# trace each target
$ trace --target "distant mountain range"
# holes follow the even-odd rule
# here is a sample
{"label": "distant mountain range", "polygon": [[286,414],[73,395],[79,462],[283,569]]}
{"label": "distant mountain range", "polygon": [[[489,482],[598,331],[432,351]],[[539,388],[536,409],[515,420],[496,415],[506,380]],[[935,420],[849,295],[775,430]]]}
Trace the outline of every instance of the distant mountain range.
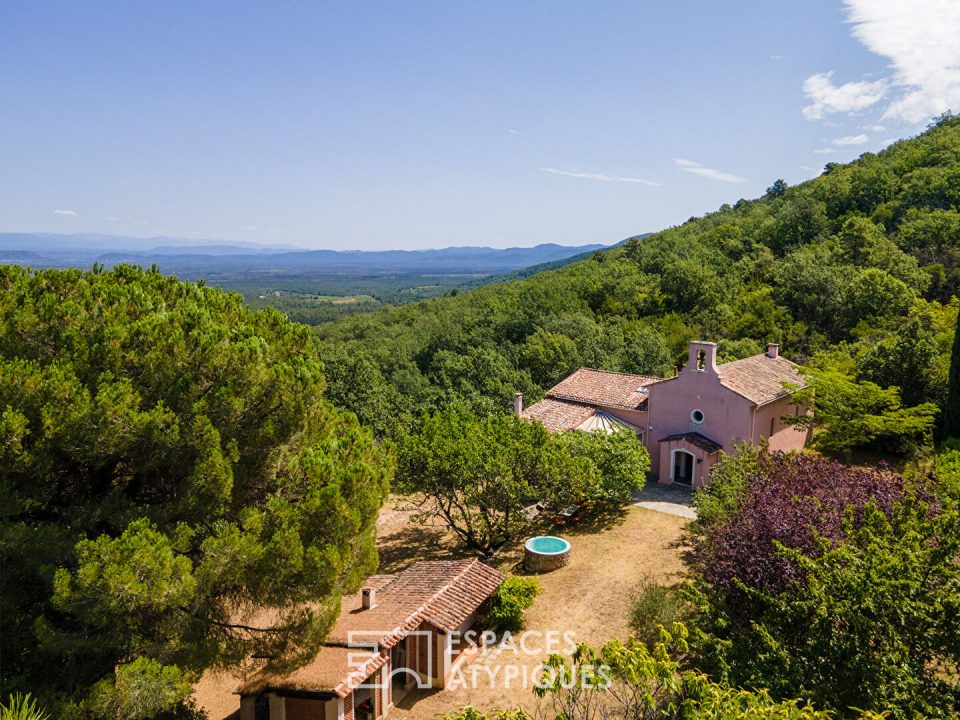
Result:
{"label": "distant mountain range", "polygon": [[485,275],[507,273],[531,266],[557,262],[607,247],[599,244],[571,247],[554,244],[542,244],[527,248],[454,247],[426,250],[354,251],[308,250],[289,247],[206,240],[196,241],[168,237],[138,238],[102,235],[62,235],[35,233],[0,233],[0,264],[17,264],[35,267],[91,267],[95,262],[108,266],[125,263],[147,266],[155,264],[164,272],[187,278],[266,273],[295,274],[314,273],[356,275],[383,274],[404,274]]}

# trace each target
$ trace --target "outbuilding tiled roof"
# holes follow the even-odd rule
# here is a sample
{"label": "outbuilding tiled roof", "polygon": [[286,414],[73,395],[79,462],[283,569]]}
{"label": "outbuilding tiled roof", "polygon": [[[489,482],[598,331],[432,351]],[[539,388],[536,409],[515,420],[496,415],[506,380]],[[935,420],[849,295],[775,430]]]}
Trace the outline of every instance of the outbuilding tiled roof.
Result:
{"label": "outbuilding tiled roof", "polygon": [[[416,563],[397,575],[370,576],[364,586],[376,590],[375,607],[364,609],[362,603],[362,592],[343,597],[340,616],[314,660],[289,674],[264,670],[236,691],[244,695],[260,693],[270,689],[309,692],[330,691],[342,697],[384,662],[391,647],[411,631],[426,623],[441,631],[450,632],[455,630],[488,599],[504,579],[502,573],[474,559],[459,561],[425,561]],[[379,652],[369,654],[369,661],[351,664],[347,659],[363,655],[363,651],[348,644],[376,643]]]}
{"label": "outbuilding tiled roof", "polygon": [[657,442],[662,442],[685,441],[692,445],[711,454],[721,451],[723,446],[715,441],[697,432],[686,432],[684,433],[678,433],[666,436]]}
{"label": "outbuilding tiled roof", "polygon": [[722,385],[759,405],[770,402],[788,394],[783,384],[788,383],[797,387],[805,387],[806,383],[799,371],[799,366],[781,356],[771,357],[765,353],[726,363],[718,366],[720,381]]}
{"label": "outbuilding tiled roof", "polygon": [[646,387],[661,380],[656,377],[599,370],[588,368],[582,368],[566,378],[545,393],[548,398],[567,400],[598,406],[604,406],[635,410],[646,410],[647,393]]}
{"label": "outbuilding tiled roof", "polygon": [[523,417],[541,422],[547,430],[554,432],[566,431],[574,429],[596,413],[596,408],[588,404],[577,402],[546,397],[523,411]]}

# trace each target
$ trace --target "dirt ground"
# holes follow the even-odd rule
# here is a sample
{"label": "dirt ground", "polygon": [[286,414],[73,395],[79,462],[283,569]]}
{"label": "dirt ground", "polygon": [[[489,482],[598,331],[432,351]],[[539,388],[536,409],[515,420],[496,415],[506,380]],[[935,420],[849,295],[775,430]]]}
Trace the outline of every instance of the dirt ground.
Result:
{"label": "dirt ground", "polygon": [[[478,709],[534,706],[535,700],[528,681],[525,687],[522,674],[529,676],[547,654],[546,633],[571,633],[576,641],[598,645],[613,638],[625,638],[628,634],[629,597],[639,581],[646,576],[665,584],[674,584],[682,578],[682,531],[689,519],[630,505],[620,513],[575,527],[550,531],[572,542],[570,565],[538,577],[543,592],[527,614],[527,632],[536,633],[527,636],[526,648],[537,652],[528,655],[520,645],[520,635],[513,637],[515,652],[508,644],[505,650],[488,649],[476,660],[461,669],[461,686],[438,691],[412,693],[399,702],[390,716],[400,718],[436,718],[469,704]],[[398,509],[395,503],[385,509],[380,522],[382,564],[388,572],[399,570],[416,560],[432,557],[450,557],[451,538],[440,528],[418,526],[411,528],[408,513]],[[521,574],[522,547],[520,543],[497,559],[500,570]],[[426,554],[415,551],[417,537],[421,538]],[[559,646],[549,650],[561,650],[566,641],[558,640]]]}
{"label": "dirt ground", "polygon": [[[461,670],[455,687],[439,691],[414,691],[398,702],[390,717],[418,719],[436,718],[469,704],[478,709],[487,709],[535,705],[529,678],[548,652],[561,650],[566,643],[560,636],[566,632],[569,639],[594,644],[627,636],[630,593],[644,576],[670,585],[682,577],[682,531],[689,519],[633,505],[611,515],[568,528],[549,528],[549,532],[568,539],[572,545],[570,565],[539,577],[542,593],[528,612],[525,645],[519,647],[520,636],[515,636],[513,645],[493,645]],[[468,557],[448,530],[438,523],[415,521],[409,503],[393,497],[379,514],[378,531],[381,573],[396,573],[418,560]],[[231,677],[206,674],[196,689],[195,697],[213,720],[232,718],[239,708],[238,696],[230,694],[239,682]],[[523,574],[521,541],[500,553],[494,562],[502,571]],[[554,646],[548,648],[548,636],[556,637]]]}

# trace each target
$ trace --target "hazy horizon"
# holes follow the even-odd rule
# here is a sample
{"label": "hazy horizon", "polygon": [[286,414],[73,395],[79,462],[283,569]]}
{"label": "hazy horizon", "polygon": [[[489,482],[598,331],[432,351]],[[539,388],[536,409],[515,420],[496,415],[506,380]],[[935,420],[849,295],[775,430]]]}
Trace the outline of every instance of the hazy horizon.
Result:
{"label": "hazy horizon", "polygon": [[640,232],[658,231],[742,198],[758,197],[777,177],[793,184],[817,175],[827,161],[846,161],[922,130],[933,116],[960,104],[960,2],[880,0],[815,0],[798,4],[751,2],[730,6],[707,3],[462,3],[416,2],[403,4],[231,3],[13,2],[0,3],[0,164],[0,227],[9,232],[88,233],[245,241],[332,250],[608,244]]}

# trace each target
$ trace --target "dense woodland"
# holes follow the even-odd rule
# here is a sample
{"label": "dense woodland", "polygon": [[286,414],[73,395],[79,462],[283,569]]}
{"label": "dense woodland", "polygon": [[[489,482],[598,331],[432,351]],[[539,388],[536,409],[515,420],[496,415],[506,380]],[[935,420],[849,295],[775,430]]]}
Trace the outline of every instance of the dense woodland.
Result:
{"label": "dense woodland", "polygon": [[[847,395],[871,397],[861,412],[879,419],[889,408],[944,407],[951,344],[957,317],[960,282],[960,119],[945,115],[920,137],[901,141],[877,154],[867,153],[848,165],[828,164],[819,178],[791,188],[777,180],[761,199],[741,201],[659,233],[633,240],[561,269],[460,294],[350,318],[316,328],[332,400],[381,434],[394,435],[420,414],[460,400],[477,409],[508,409],[514,392],[524,392],[528,403],[579,366],[644,373],[671,374],[685,356],[686,342],[696,337],[719,340],[721,361],[760,352],[768,341],[780,341],[784,355],[819,369],[836,383],[848,382]],[[872,439],[881,450],[916,446],[932,423],[920,421],[910,437],[887,443],[894,422],[882,423]]]}
{"label": "dense woodland", "polygon": [[[207,667],[235,667],[253,652],[292,664],[309,658],[337,616],[340,596],[376,569],[375,520],[389,489],[397,449],[399,487],[443,515],[467,548],[491,553],[519,533],[518,506],[535,496],[554,505],[619,506],[642,483],[647,453],[632,436],[551,435],[508,414],[516,390],[531,400],[579,365],[648,373],[672,373],[692,337],[718,338],[723,360],[752,354],[774,339],[805,364],[815,384],[820,447],[839,452],[865,445],[912,454],[906,473],[855,469],[818,456],[770,457],[747,450],[719,465],[709,489],[696,494],[689,585],[672,593],[670,628],[651,649],[640,638],[580,652],[570,663],[605,657],[616,669],[616,691],[635,705],[598,716],[594,696],[555,688],[544,695],[569,718],[858,717],[858,708],[899,718],[955,716],[960,709],[960,513],[960,339],[956,332],[960,275],[960,120],[946,116],[925,133],[791,189],[776,181],[762,199],[747,201],[551,272],[338,322],[311,331],[271,309],[252,311],[238,295],[123,265],[106,271],[0,269],[0,523],[2,692],[30,691],[54,716],[68,720],[173,720],[199,716],[189,700],[192,685]],[[926,456],[935,426],[945,440],[932,459]]]}

